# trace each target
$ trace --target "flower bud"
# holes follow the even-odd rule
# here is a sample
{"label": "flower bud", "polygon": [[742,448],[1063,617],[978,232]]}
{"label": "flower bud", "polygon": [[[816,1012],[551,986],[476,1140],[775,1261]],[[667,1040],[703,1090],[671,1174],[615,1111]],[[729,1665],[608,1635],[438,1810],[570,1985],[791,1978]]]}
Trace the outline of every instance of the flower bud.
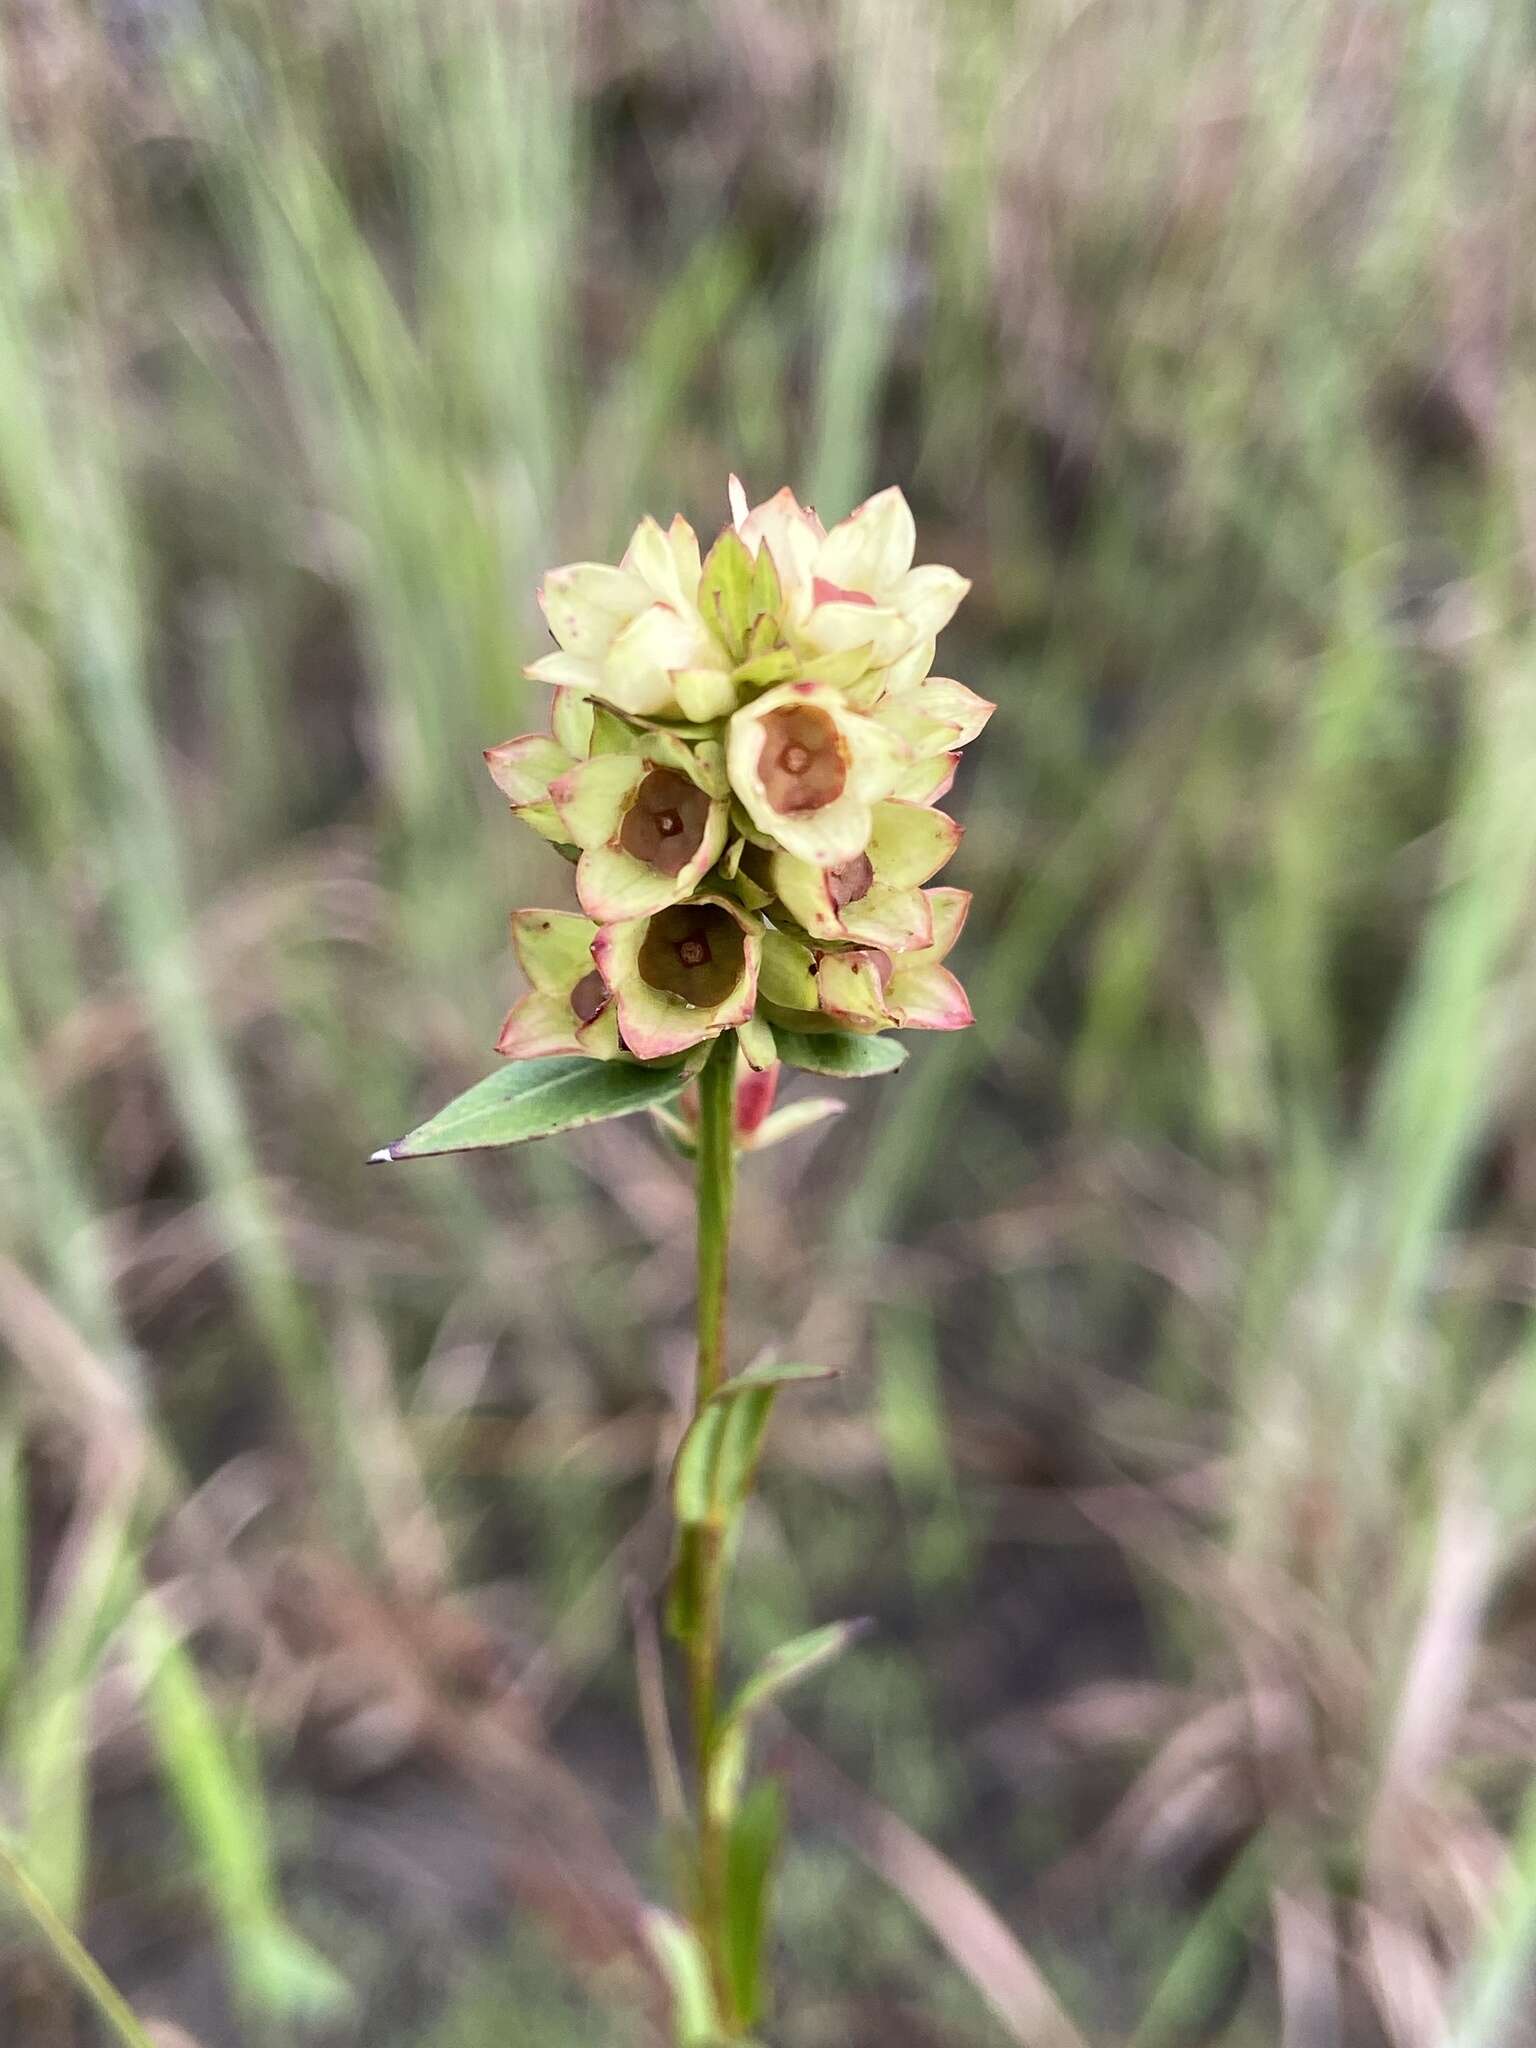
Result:
{"label": "flower bud", "polygon": [[[738,1152],[763,1151],[843,1114],[849,1105],[838,1097],[806,1097],[780,1108],[773,1107],[783,1070],[776,1060],[758,1071],[742,1052],[738,1057],[733,1105],[733,1138]],[[699,1113],[698,1082],[691,1082],[682,1094],[676,1110],[654,1107],[651,1114],[684,1155],[696,1156]]]}
{"label": "flower bud", "polygon": [[765,544],[774,558],[784,590],[783,622],[786,639],[807,657],[860,653],[862,669],[884,669],[935,637],[951,617],[970,585],[954,571],[938,564],[914,568],[915,525],[903,494],[894,487],[876,494],[826,533],[810,509],[801,507],[787,488],[756,508],[749,508],[738,481],[732,478],[731,503],[737,530],[754,553]]}
{"label": "flower bud", "polygon": [[532,663],[525,672],[531,677],[571,687],[631,714],[707,720],[726,714],[737,700],[727,655],[698,610],[701,556],[694,530],[678,516],[666,532],[649,517],[638,525],[620,566],[583,562],[548,571],[538,596],[560,651]]}

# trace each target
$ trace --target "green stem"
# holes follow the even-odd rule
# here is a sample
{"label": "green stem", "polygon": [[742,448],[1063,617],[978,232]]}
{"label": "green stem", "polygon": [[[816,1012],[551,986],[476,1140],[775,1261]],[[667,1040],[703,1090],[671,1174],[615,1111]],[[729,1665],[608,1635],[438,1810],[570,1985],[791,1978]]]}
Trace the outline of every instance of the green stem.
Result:
{"label": "green stem", "polygon": [[70,1977],[123,2048],[155,2048],[151,2038],[130,2007],[20,1863],[0,1841],[0,1886],[9,1892],[47,1944],[63,1971]]}
{"label": "green stem", "polygon": [[727,1262],[734,1187],[734,1146],[735,1034],[727,1034],[718,1041],[698,1080],[700,1107],[696,1159],[698,1294],[698,1374],[694,1408],[701,1406],[725,1380],[726,1367]]}
{"label": "green stem", "polygon": [[[689,1683],[697,1821],[697,1864],[694,1906],[695,1929],[708,1958],[720,2012],[732,2034],[737,2032],[726,1956],[726,1842],[707,1795],[717,1727],[724,1554],[721,1531],[703,1527],[696,1556],[699,1623],[689,1642]],[[735,1036],[730,1033],[721,1036],[698,1079],[700,1106],[696,1155],[698,1357],[694,1406],[696,1415],[726,1378],[727,1269],[734,1182]]]}

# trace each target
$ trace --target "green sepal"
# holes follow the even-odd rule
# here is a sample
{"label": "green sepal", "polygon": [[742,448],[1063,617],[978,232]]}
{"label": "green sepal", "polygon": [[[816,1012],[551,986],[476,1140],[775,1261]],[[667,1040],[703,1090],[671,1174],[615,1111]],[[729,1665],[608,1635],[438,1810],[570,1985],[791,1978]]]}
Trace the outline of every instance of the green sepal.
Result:
{"label": "green sepal", "polygon": [[726,1958],[732,1997],[743,2024],[753,2025],[762,2017],[766,2001],[761,1958],[767,1940],[771,1881],[784,1830],[784,1798],[780,1785],[767,1777],[748,1789],[731,1821],[726,1854]]}
{"label": "green sepal", "polygon": [[773,1024],[780,1062],[802,1070],[836,1078],[872,1077],[894,1072],[906,1062],[907,1048],[899,1041],[886,1035],[853,1033],[838,1031],[797,1031]]}
{"label": "green sepal", "polygon": [[749,609],[754,635],[764,618],[776,621],[783,599],[782,583],[773,556],[765,543],[760,545],[753,562],[749,598]]}
{"label": "green sepal", "polygon": [[371,1156],[374,1163],[514,1145],[666,1104],[680,1094],[691,1073],[688,1061],[663,1066],[560,1056],[510,1063],[453,1100],[429,1120]]}
{"label": "green sepal", "polygon": [[607,704],[594,702],[590,743],[588,757],[611,753],[626,753],[632,751],[638,729],[630,718]]}
{"label": "green sepal", "polygon": [[799,664],[799,674],[803,679],[824,682],[835,688],[847,690],[864,675],[868,667],[870,650],[867,646],[809,657]]}
{"label": "green sepal", "polygon": [[762,912],[774,900],[771,892],[762,888],[753,878],[739,869],[731,884],[735,894],[745,907],[755,912]]}
{"label": "green sepal", "polygon": [[[803,665],[791,649],[770,646],[765,651],[748,657],[732,671],[732,681],[740,685],[759,687],[770,687],[797,677]],[[761,621],[761,625],[771,628],[772,621]]]}
{"label": "green sepal", "polygon": [[697,604],[706,621],[715,629],[732,660],[741,658],[754,617],[755,566],[750,552],[735,530],[728,527],[716,540],[704,560]]}
{"label": "green sepal", "polygon": [[691,744],[718,735],[718,723],[692,721],[681,718],[667,718],[620,711],[610,706],[600,706],[597,711],[597,718],[605,722],[598,729],[607,740],[609,751],[634,751],[643,749],[647,741],[658,738]]}

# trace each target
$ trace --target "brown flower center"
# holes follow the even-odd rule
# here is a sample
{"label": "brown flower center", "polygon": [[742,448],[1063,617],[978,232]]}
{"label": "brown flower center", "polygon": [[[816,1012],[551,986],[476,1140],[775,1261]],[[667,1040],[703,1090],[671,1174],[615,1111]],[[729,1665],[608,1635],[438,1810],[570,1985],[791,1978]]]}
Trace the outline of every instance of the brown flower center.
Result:
{"label": "brown flower center", "polygon": [[709,814],[709,797],[690,780],[674,770],[653,767],[643,778],[623,819],[618,840],[623,851],[665,876],[676,877],[702,846]]}
{"label": "brown flower center", "polygon": [[676,905],[651,917],[639,953],[639,976],[650,988],[676,997],[694,1008],[713,1008],[724,1001],[740,981],[745,967],[745,936],[733,915],[715,904]]}
{"label": "brown flower center", "polygon": [[813,706],[785,706],[768,714],[762,721],[764,735],[757,766],[771,807],[784,815],[818,810],[842,795],[847,779],[847,762],[842,741],[834,721],[826,711]]}
{"label": "brown flower center", "polygon": [[580,979],[571,992],[570,1007],[578,1022],[584,1025],[590,1023],[599,1015],[609,998],[609,992],[600,973],[595,968]]}
{"label": "brown flower center", "polygon": [[840,910],[863,899],[873,886],[874,876],[871,862],[866,855],[861,854],[827,870],[827,888],[834,906]]}

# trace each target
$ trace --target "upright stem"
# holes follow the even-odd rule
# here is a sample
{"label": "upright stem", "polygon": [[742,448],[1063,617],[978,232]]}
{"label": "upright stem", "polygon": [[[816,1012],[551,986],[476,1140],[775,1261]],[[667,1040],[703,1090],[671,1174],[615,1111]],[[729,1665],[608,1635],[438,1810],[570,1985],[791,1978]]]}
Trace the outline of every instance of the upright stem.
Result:
{"label": "upright stem", "polygon": [[726,1366],[727,1263],[734,1185],[735,1034],[725,1034],[717,1043],[698,1080],[700,1104],[696,1159],[698,1298],[698,1367],[695,1407],[701,1406],[725,1379]]}
{"label": "upright stem", "polygon": [[[726,1961],[726,1845],[719,1821],[711,1811],[708,1788],[718,1715],[723,1549],[720,1531],[703,1527],[695,1559],[699,1621],[689,1645],[689,1690],[693,1745],[698,1857],[694,1907],[695,1927],[709,1961],[720,2012],[734,2033],[734,2007]],[[696,1167],[698,1357],[694,1405],[696,1415],[726,1378],[727,1268],[734,1185],[734,1104],[736,1049],[734,1033],[722,1034],[700,1075]]]}

